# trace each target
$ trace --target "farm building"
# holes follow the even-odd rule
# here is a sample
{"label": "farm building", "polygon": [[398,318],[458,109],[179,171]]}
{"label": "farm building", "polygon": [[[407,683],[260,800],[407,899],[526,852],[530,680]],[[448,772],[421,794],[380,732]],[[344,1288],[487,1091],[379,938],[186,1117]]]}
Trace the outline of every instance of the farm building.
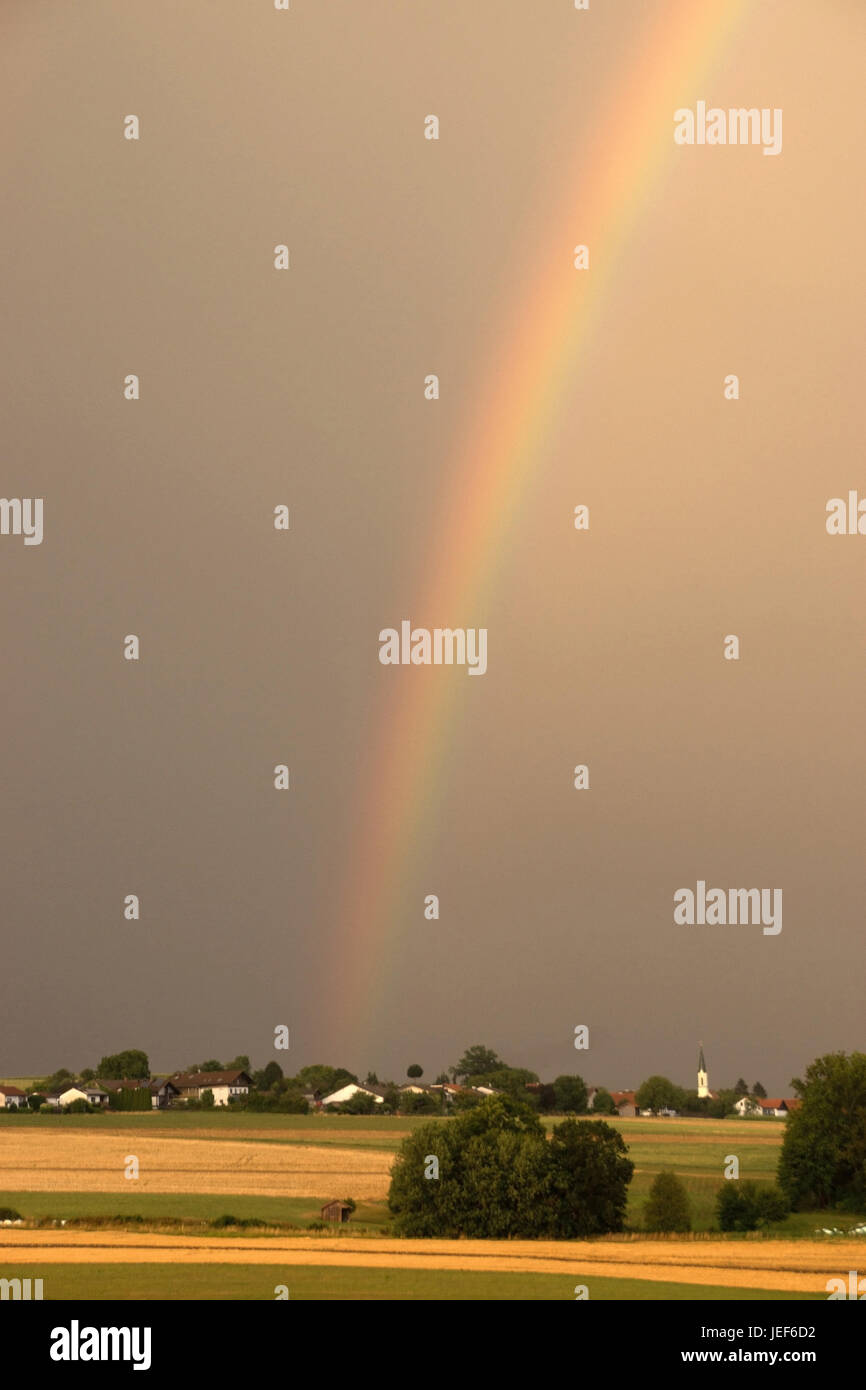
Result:
{"label": "farm building", "polygon": [[348,1204],[338,1200],[334,1200],[321,1207],[321,1220],[336,1223],[344,1223],[348,1222],[352,1209]]}

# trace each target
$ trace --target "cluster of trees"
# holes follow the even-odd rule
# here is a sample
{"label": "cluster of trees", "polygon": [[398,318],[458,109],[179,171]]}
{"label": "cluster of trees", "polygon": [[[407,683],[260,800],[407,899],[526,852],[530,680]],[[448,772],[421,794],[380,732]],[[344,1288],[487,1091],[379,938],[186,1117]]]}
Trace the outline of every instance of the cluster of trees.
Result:
{"label": "cluster of trees", "polygon": [[712,1118],[723,1118],[734,1112],[735,1102],[746,1094],[762,1099],[766,1098],[766,1091],[760,1082],[756,1082],[751,1091],[741,1077],[735,1087],[723,1089],[713,1097],[699,1097],[697,1091],[683,1088],[662,1075],[653,1075],[645,1080],[635,1093],[635,1103],[640,1110],[647,1109],[657,1112],[670,1109],[685,1115],[705,1115]]}
{"label": "cluster of trees", "polygon": [[392,1173],[388,1202],[398,1234],[417,1237],[536,1238],[575,1238],[623,1230],[628,1186],[634,1170],[621,1135],[604,1121],[578,1122],[570,1117],[558,1125],[548,1141],[540,1118],[530,1106],[506,1094],[487,1098],[444,1125],[423,1125],[404,1140]]}
{"label": "cluster of trees", "polygon": [[778,1181],[792,1207],[798,1209],[834,1206],[859,1212],[866,1208],[866,1053],[832,1053],[816,1059],[808,1068],[804,1080],[795,1077],[791,1084],[801,1104],[786,1120],[783,1146],[778,1168]]}

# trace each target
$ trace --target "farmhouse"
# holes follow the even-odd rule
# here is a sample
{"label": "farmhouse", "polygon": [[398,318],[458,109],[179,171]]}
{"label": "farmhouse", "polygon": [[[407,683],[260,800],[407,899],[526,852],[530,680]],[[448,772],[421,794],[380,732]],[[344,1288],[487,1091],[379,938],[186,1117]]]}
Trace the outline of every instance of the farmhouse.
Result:
{"label": "farmhouse", "polygon": [[176,1073],[169,1080],[176,1090],[181,1101],[200,1100],[203,1093],[208,1090],[212,1092],[215,1105],[220,1106],[228,1105],[230,1099],[247,1096],[252,1086],[252,1078],[243,1070],[221,1071],[186,1073]]}
{"label": "farmhouse", "polygon": [[760,1116],[766,1118],[784,1118],[801,1104],[798,1100],[788,1100],[781,1098],[771,1098],[761,1099],[750,1096],[743,1096],[735,1103],[734,1108],[741,1117]]}
{"label": "farmhouse", "polygon": [[768,1098],[759,1101],[761,1113],[764,1117],[773,1117],[778,1118],[785,1117],[788,1113],[788,1104],[784,1098],[778,1098],[772,1099]]}
{"label": "farmhouse", "polygon": [[20,1108],[26,1104],[26,1097],[24,1092],[14,1085],[2,1085],[0,1088],[0,1108]]}

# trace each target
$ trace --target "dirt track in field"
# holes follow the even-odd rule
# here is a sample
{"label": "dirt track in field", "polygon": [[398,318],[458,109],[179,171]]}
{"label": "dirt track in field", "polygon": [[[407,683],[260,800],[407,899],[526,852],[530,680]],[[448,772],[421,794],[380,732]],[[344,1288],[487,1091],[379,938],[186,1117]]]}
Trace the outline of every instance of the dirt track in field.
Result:
{"label": "dirt track in field", "polygon": [[441,1269],[562,1274],[564,1278],[596,1276],[825,1294],[827,1279],[863,1265],[863,1242],[754,1241],[738,1242],[531,1242],[433,1241],[304,1237],[214,1238],[114,1232],[23,1231],[0,1228],[0,1255],[10,1264],[89,1263],[173,1263],[331,1266],[400,1269]]}
{"label": "dirt track in field", "polygon": [[[6,1133],[0,1144],[0,1191],[181,1193],[305,1197],[351,1194],[357,1200],[383,1199],[387,1194],[393,1153],[371,1148],[344,1148],[334,1145],[256,1143],[245,1139],[165,1138],[128,1131],[122,1134],[102,1135],[76,1130],[61,1134],[55,1130],[48,1134]],[[130,1154],[139,1160],[139,1178],[126,1179],[125,1170]]]}

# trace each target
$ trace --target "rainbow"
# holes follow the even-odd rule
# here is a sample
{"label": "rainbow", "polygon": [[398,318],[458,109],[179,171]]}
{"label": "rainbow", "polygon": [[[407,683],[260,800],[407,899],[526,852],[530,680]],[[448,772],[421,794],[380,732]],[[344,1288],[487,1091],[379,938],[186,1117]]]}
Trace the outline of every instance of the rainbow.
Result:
{"label": "rainbow", "polygon": [[[618,77],[599,127],[605,136],[587,171],[585,148],[565,177],[565,196],[551,208],[549,223],[564,233],[510,314],[499,340],[506,345],[493,363],[453,470],[455,483],[432,530],[436,552],[429,557],[417,595],[382,626],[409,616],[415,625],[477,625],[508,554],[508,542],[521,499],[537,477],[544,438],[552,429],[599,318],[620,256],[676,148],[673,141],[673,110],[692,100],[747,10],[747,0],[669,0],[645,40],[636,63]],[[464,672],[407,668],[405,680],[388,670],[377,722],[361,769],[351,852],[343,884],[334,939],[342,977],[352,981],[351,992],[338,991],[342,1027],[351,1029],[380,1006],[388,984],[387,948],[401,926],[396,909],[413,868],[413,850],[435,819],[443,790],[440,772],[469,686]],[[590,270],[578,272],[571,267],[571,246],[579,241],[590,247]],[[658,111],[670,116],[659,128]]]}

